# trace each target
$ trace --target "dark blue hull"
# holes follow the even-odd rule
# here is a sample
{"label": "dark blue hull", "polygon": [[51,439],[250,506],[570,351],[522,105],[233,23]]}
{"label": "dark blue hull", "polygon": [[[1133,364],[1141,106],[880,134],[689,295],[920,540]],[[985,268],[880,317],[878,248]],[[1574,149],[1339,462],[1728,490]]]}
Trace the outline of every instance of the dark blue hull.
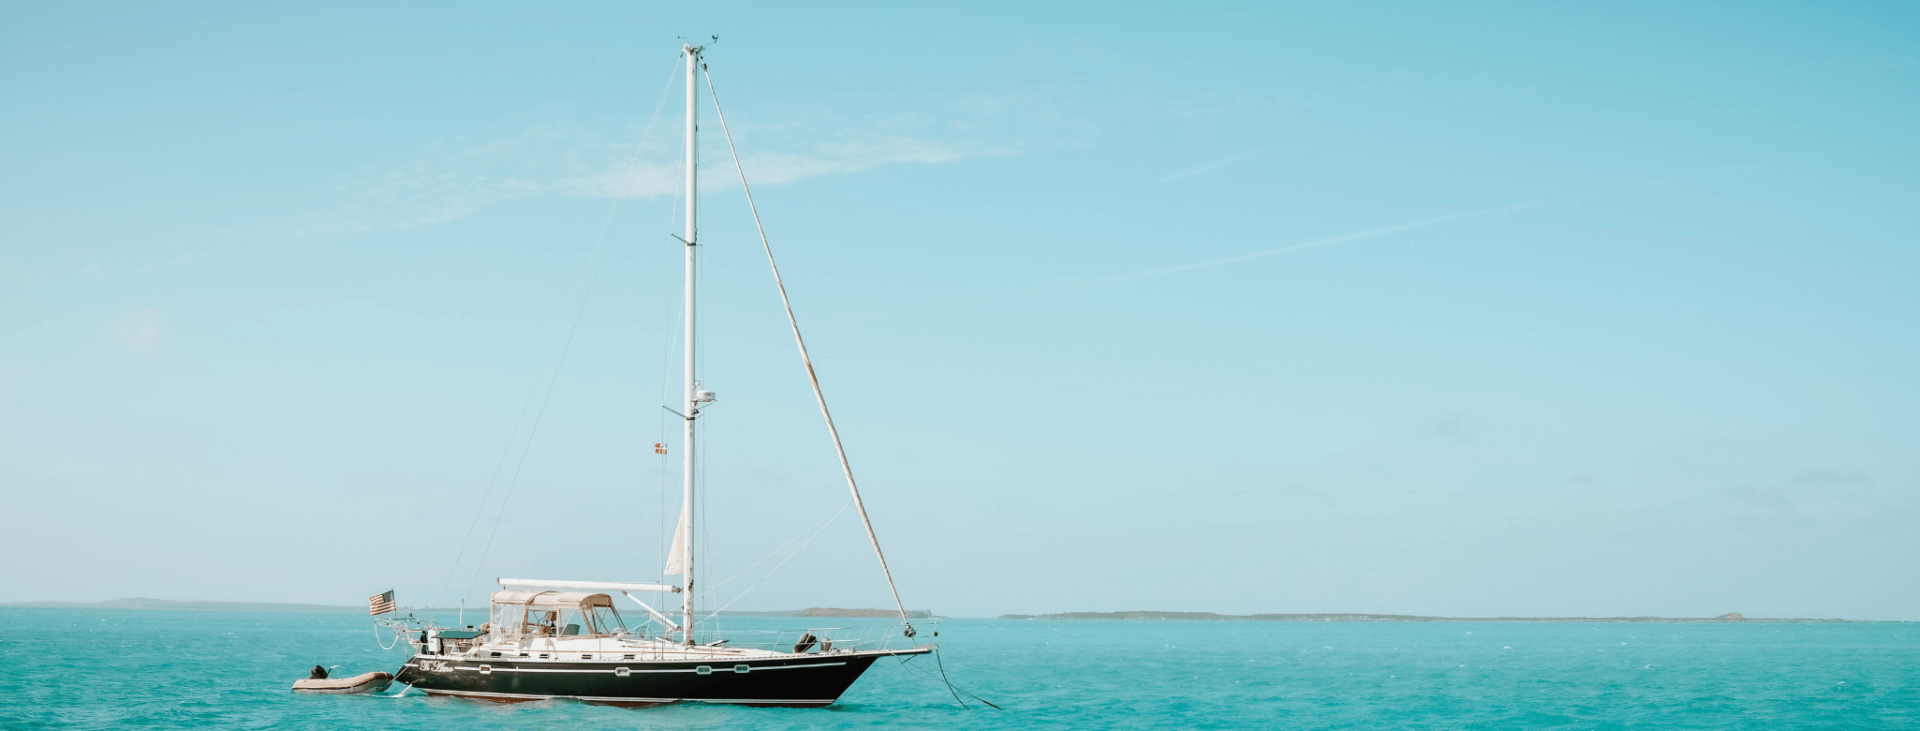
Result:
{"label": "dark blue hull", "polygon": [[803,655],[766,659],[649,662],[631,660],[595,662],[419,655],[412,658],[396,673],[395,681],[429,693],[498,701],[520,701],[567,698],[593,703],[637,706],[681,702],[701,702],[764,706],[815,707],[832,704],[879,658],[897,654],[922,654],[931,648],[917,648],[913,650]]}

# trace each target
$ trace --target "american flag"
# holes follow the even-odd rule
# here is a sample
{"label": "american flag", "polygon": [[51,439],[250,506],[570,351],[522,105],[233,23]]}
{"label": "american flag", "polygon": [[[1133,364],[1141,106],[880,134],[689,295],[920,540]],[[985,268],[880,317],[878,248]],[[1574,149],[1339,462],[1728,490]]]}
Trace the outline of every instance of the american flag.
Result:
{"label": "american flag", "polygon": [[387,592],[369,597],[370,609],[370,614],[375,616],[396,611],[394,590],[388,590]]}

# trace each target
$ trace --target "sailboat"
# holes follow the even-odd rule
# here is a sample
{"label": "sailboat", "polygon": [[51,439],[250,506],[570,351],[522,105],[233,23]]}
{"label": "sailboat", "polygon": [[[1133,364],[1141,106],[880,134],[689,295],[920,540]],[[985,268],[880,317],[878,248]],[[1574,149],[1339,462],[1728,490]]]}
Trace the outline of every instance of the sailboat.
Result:
{"label": "sailboat", "polygon": [[[680,584],[633,582],[500,578],[485,625],[452,628],[387,621],[410,645],[411,654],[393,680],[429,694],[504,701],[568,698],[594,703],[640,706],[680,702],[807,707],[831,705],[879,658],[933,653],[935,646],[917,641],[911,618],[901,602],[813,368],[763,229],[760,234],[797,344],[859,516],[891,590],[901,623],[861,631],[809,628],[758,643],[703,636],[696,630],[695,529],[695,427],[703,409],[716,399],[695,380],[697,201],[697,93],[704,47],[686,43],[685,218],[685,282],[684,401],[681,409],[668,409],[683,420],[682,507],[664,573],[682,577]],[[625,618],[612,599],[624,596],[641,611]],[[751,209],[751,192],[736,152],[733,158]],[[709,79],[707,84],[724,132],[726,121]],[[669,603],[678,596],[677,619]]]}

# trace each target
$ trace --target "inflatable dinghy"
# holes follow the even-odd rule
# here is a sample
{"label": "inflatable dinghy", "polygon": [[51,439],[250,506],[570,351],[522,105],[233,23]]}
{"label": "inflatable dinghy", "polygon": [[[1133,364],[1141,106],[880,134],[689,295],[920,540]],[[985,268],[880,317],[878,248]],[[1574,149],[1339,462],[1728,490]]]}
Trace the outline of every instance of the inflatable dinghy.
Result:
{"label": "inflatable dinghy", "polygon": [[370,672],[349,678],[331,679],[322,677],[297,680],[292,687],[293,692],[302,693],[355,694],[378,692],[387,688],[394,678],[391,674],[383,672]]}

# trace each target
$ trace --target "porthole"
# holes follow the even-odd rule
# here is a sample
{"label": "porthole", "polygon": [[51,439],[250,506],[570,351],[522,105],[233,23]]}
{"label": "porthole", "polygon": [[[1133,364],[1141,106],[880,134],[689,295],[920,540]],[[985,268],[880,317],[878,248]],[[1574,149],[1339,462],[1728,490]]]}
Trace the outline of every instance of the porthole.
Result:
{"label": "porthole", "polygon": [[700,665],[695,670],[696,674],[701,675],[709,675],[713,672],[711,666],[705,665]]}
{"label": "porthole", "polygon": [[745,674],[750,672],[751,668],[749,665],[743,664],[738,664],[734,666],[733,671],[740,674]]}
{"label": "porthole", "polygon": [[478,666],[478,671],[482,674],[490,674],[492,671],[491,665],[482,665]]}
{"label": "porthole", "polygon": [[630,676],[630,670],[626,667],[616,667],[613,673],[618,677],[624,678]]}

